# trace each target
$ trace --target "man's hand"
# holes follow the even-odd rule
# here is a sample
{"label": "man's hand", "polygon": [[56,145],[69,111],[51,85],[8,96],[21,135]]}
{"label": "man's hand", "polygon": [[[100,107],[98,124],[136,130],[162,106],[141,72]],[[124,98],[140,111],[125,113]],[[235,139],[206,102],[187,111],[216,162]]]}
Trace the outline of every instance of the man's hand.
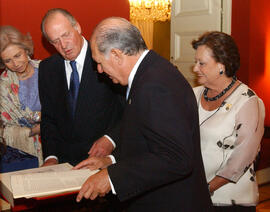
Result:
{"label": "man's hand", "polygon": [[54,165],[58,164],[58,162],[55,158],[51,158],[47,160],[46,160],[41,167],[47,166]]}
{"label": "man's hand", "polygon": [[77,202],[80,202],[83,197],[87,199],[89,199],[93,200],[98,196],[102,197],[106,195],[111,189],[107,169],[104,169],[89,177],[82,186],[76,199]]}
{"label": "man's hand", "polygon": [[75,166],[73,169],[76,169],[87,168],[91,170],[102,169],[107,167],[113,163],[109,157],[91,157],[85,160],[84,160]]}
{"label": "man's hand", "polygon": [[111,154],[112,150],[113,152],[114,147],[110,140],[104,136],[95,141],[95,142],[88,153],[90,157],[95,157],[93,156],[100,157],[105,156]]}

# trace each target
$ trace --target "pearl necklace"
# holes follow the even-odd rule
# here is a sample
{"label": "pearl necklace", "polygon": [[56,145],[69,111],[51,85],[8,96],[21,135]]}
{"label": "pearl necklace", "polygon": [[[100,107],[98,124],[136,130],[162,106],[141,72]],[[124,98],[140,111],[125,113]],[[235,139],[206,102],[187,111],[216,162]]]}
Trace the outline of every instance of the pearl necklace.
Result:
{"label": "pearl necklace", "polygon": [[232,82],[220,93],[216,96],[215,97],[211,97],[211,98],[207,96],[207,95],[209,88],[206,87],[203,93],[204,97],[205,100],[208,101],[214,101],[218,99],[224,95],[235,83],[237,80],[236,76],[233,76]]}

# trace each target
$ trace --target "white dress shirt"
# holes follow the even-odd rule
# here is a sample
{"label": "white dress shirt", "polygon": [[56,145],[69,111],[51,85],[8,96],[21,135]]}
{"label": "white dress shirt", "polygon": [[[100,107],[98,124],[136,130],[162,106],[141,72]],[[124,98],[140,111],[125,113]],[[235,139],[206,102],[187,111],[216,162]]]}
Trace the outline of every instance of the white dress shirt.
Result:
{"label": "white dress shirt", "polygon": [[[83,46],[80,52],[80,53],[76,59],[75,58],[78,73],[79,75],[79,80],[81,83],[81,79],[84,65],[88,44],[84,37],[83,39]],[[68,87],[69,89],[70,83],[70,77],[72,72],[72,68],[70,64],[70,60],[65,60],[65,66],[66,76]]]}

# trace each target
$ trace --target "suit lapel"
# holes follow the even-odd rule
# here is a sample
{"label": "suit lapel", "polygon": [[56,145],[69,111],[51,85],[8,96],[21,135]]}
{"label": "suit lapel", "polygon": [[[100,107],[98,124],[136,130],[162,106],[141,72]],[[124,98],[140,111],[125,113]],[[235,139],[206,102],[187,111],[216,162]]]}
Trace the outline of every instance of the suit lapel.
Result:
{"label": "suit lapel", "polygon": [[133,80],[132,85],[130,89],[130,90],[127,101],[130,105],[132,101],[131,99],[135,92],[133,91],[137,89],[136,88],[138,84],[138,82],[143,75],[144,73],[148,68],[149,64],[151,64],[152,58],[155,54],[151,49],[146,55],[140,64],[136,73]]}
{"label": "suit lapel", "polygon": [[89,79],[91,76],[92,65],[93,65],[91,60],[91,56],[90,52],[89,45],[88,46],[84,62],[84,66],[83,68],[81,80],[80,85],[78,97],[77,103],[78,102],[83,98],[83,92],[85,89],[87,85],[87,83],[89,80]]}
{"label": "suit lapel", "polygon": [[85,114],[81,114],[82,109],[80,108],[83,108],[83,104],[86,104],[84,103],[89,101],[85,100],[91,98],[89,95],[90,91],[90,87],[89,87],[94,76],[92,75],[95,74],[93,70],[93,63],[91,57],[91,53],[90,48],[88,43],[88,46],[85,58],[80,85],[79,90],[78,97],[76,105],[75,118],[74,116],[75,121],[81,119],[79,118]]}
{"label": "suit lapel", "polygon": [[56,82],[58,85],[59,90],[55,92],[59,92],[59,102],[62,102],[64,107],[62,108],[66,108],[66,109],[70,114],[70,108],[68,98],[68,88],[66,76],[65,67],[64,59],[61,56],[60,62],[58,64],[57,70],[59,70],[59,74],[57,76],[59,77],[57,81]]}

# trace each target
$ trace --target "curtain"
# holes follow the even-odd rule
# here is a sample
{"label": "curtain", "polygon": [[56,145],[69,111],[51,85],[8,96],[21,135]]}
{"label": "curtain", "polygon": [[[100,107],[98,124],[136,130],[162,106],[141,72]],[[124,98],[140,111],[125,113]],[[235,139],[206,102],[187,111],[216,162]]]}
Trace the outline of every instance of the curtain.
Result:
{"label": "curtain", "polygon": [[154,22],[150,20],[132,20],[131,18],[131,23],[135,25],[140,31],[142,35],[148,48],[149,49],[153,49],[153,38],[154,26]]}

